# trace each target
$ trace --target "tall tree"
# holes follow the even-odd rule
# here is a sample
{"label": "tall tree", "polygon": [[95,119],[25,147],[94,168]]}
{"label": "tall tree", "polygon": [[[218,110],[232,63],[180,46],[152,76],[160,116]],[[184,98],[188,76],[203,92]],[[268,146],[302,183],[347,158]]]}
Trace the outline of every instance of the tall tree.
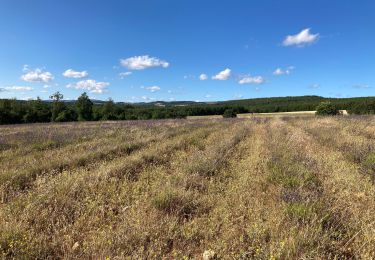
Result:
{"label": "tall tree", "polygon": [[76,103],[77,112],[78,114],[78,120],[81,121],[87,121],[92,120],[93,107],[93,103],[88,97],[86,92],[84,92],[78,99]]}
{"label": "tall tree", "polygon": [[51,121],[56,121],[56,119],[59,115],[59,114],[65,110],[65,104],[62,102],[61,101],[63,98],[63,94],[61,94],[58,90],[57,92],[51,95],[50,98],[51,99],[53,100],[52,110],[52,114]]}
{"label": "tall tree", "polygon": [[102,120],[116,120],[117,118],[116,108],[116,104],[114,102],[110,97],[109,100],[103,105],[102,112]]}

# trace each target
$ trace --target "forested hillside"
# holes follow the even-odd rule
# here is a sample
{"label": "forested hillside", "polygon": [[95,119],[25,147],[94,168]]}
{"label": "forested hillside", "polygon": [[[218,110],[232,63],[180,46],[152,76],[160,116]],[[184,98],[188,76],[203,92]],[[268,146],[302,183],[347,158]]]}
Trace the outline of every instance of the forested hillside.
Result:
{"label": "forested hillside", "polygon": [[215,115],[223,115],[226,110],[230,109],[237,113],[260,113],[275,112],[308,111],[314,110],[321,102],[330,102],[339,109],[344,109],[353,114],[375,114],[375,97],[341,98],[326,98],[318,96],[278,97],[236,100],[219,102],[203,103],[198,103],[186,101],[180,102],[157,102],[132,104],[120,102],[116,104],[113,100],[103,101],[91,101],[84,92],[76,101],[63,101],[63,94],[57,93],[51,96],[51,100],[45,101],[41,99],[26,101],[11,99],[0,99],[0,124],[28,123],[41,122],[93,121],[104,120],[125,120],[179,118],[184,118],[188,116]]}

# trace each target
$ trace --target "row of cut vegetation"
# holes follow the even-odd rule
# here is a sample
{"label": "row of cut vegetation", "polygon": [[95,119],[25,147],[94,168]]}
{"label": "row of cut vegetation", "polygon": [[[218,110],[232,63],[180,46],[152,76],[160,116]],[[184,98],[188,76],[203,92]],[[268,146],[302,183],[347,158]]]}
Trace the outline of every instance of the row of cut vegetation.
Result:
{"label": "row of cut vegetation", "polygon": [[58,124],[1,126],[0,151],[0,257],[6,259],[127,259],[199,259],[205,256],[228,259],[375,259],[374,177],[375,119],[370,116],[357,117],[255,118],[247,119],[137,121],[105,122],[85,122]]}

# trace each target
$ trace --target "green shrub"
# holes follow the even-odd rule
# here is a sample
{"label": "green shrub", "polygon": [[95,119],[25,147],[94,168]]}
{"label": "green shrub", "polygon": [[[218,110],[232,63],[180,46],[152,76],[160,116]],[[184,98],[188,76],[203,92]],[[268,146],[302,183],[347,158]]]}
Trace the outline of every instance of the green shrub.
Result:
{"label": "green shrub", "polygon": [[336,106],[329,102],[323,102],[317,106],[316,109],[316,115],[328,116],[339,115],[340,113]]}
{"label": "green shrub", "polygon": [[237,117],[237,116],[236,112],[232,109],[226,109],[223,114],[223,117],[226,118],[233,118]]}

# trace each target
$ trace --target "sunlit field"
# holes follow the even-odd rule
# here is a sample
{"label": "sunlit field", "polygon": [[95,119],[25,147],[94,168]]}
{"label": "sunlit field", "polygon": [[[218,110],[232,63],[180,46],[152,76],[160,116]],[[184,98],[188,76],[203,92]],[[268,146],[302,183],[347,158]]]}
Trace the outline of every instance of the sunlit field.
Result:
{"label": "sunlit field", "polygon": [[0,126],[0,257],[22,259],[57,259],[61,258],[92,259],[216,259],[324,259],[375,258],[375,117],[254,117],[247,119],[173,120],[97,122]]}

